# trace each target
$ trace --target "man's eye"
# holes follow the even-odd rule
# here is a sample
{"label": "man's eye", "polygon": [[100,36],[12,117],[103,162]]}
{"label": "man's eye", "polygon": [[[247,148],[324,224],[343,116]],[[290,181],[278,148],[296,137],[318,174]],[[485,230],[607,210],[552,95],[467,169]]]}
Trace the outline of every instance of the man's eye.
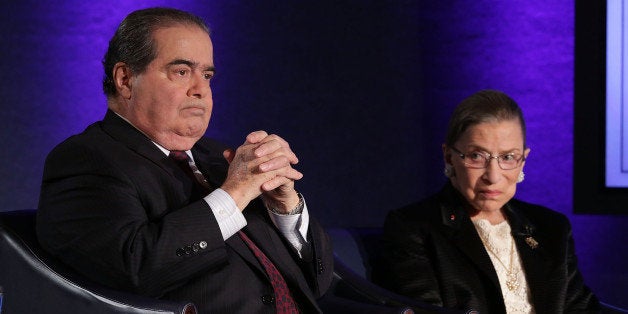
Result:
{"label": "man's eye", "polygon": [[204,75],[204,79],[206,80],[210,80],[213,76],[213,74],[207,73],[205,74]]}
{"label": "man's eye", "polygon": [[183,76],[187,75],[188,71],[186,70],[179,70],[177,71],[178,75]]}

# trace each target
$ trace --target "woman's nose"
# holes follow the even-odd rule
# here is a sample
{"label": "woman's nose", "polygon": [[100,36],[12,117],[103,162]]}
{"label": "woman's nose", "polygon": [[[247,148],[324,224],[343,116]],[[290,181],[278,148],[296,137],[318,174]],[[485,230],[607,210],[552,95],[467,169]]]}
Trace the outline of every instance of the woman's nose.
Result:
{"label": "woman's nose", "polygon": [[501,178],[502,170],[499,165],[498,162],[497,158],[491,158],[488,160],[488,164],[485,169],[484,178],[491,184],[493,184],[499,182],[500,178]]}

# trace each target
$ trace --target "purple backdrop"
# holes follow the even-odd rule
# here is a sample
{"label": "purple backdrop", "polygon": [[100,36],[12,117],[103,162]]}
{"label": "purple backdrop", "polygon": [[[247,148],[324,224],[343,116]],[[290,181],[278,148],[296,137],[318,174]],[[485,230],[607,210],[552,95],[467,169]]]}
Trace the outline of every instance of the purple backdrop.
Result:
{"label": "purple backdrop", "polygon": [[314,213],[327,226],[380,226],[387,211],[423,197],[440,188],[443,182],[440,146],[450,111],[462,98],[481,88],[496,88],[508,93],[522,106],[528,125],[528,142],[532,151],[526,166],[526,181],[520,185],[517,197],[566,213],[572,221],[581,268],[588,283],[604,301],[628,307],[628,301],[622,298],[628,288],[628,272],[625,267],[628,218],[624,216],[574,215],[572,197],[573,166],[574,0],[524,1],[312,1],[269,3],[222,1],[136,1],[132,4],[112,4],[108,1],[66,1],[59,4],[29,0],[0,4],[0,91],[3,120],[1,167],[2,210],[36,207],[43,162],[48,151],[57,143],[103,116],[106,106],[100,83],[102,76],[101,59],[116,25],[129,11],[146,6],[166,5],[188,10],[205,18],[212,28],[218,74],[214,86],[215,108],[208,134],[235,146],[253,129],[264,129],[284,135],[302,160],[299,168],[306,176],[299,185]]}

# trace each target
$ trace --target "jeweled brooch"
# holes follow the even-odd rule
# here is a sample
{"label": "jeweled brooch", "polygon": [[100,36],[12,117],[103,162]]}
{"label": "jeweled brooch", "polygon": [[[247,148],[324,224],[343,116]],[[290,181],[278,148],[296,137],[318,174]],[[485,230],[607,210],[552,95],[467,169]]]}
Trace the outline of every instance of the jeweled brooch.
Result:
{"label": "jeweled brooch", "polygon": [[533,237],[530,236],[525,238],[525,242],[533,249],[535,249],[537,248],[539,244]]}

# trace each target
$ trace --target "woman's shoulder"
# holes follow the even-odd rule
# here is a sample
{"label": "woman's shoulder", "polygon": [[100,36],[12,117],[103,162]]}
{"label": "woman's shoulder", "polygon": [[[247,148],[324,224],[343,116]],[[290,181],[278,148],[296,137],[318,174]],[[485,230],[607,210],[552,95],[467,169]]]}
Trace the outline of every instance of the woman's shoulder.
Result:
{"label": "woman's shoulder", "polygon": [[517,199],[512,199],[508,204],[511,210],[518,215],[523,217],[535,224],[548,225],[556,226],[558,224],[563,224],[568,225],[569,221],[566,215],[542,205],[527,202]]}
{"label": "woman's shoulder", "polygon": [[516,210],[524,210],[528,213],[537,215],[541,215],[561,217],[566,217],[565,215],[559,212],[549,208],[543,205],[533,203],[525,201],[515,198],[508,202],[511,207]]}
{"label": "woman's shoulder", "polygon": [[386,220],[388,222],[394,221],[398,224],[410,224],[414,225],[422,223],[429,223],[435,220],[440,220],[442,203],[437,193],[422,200],[408,204],[399,208],[389,211]]}

